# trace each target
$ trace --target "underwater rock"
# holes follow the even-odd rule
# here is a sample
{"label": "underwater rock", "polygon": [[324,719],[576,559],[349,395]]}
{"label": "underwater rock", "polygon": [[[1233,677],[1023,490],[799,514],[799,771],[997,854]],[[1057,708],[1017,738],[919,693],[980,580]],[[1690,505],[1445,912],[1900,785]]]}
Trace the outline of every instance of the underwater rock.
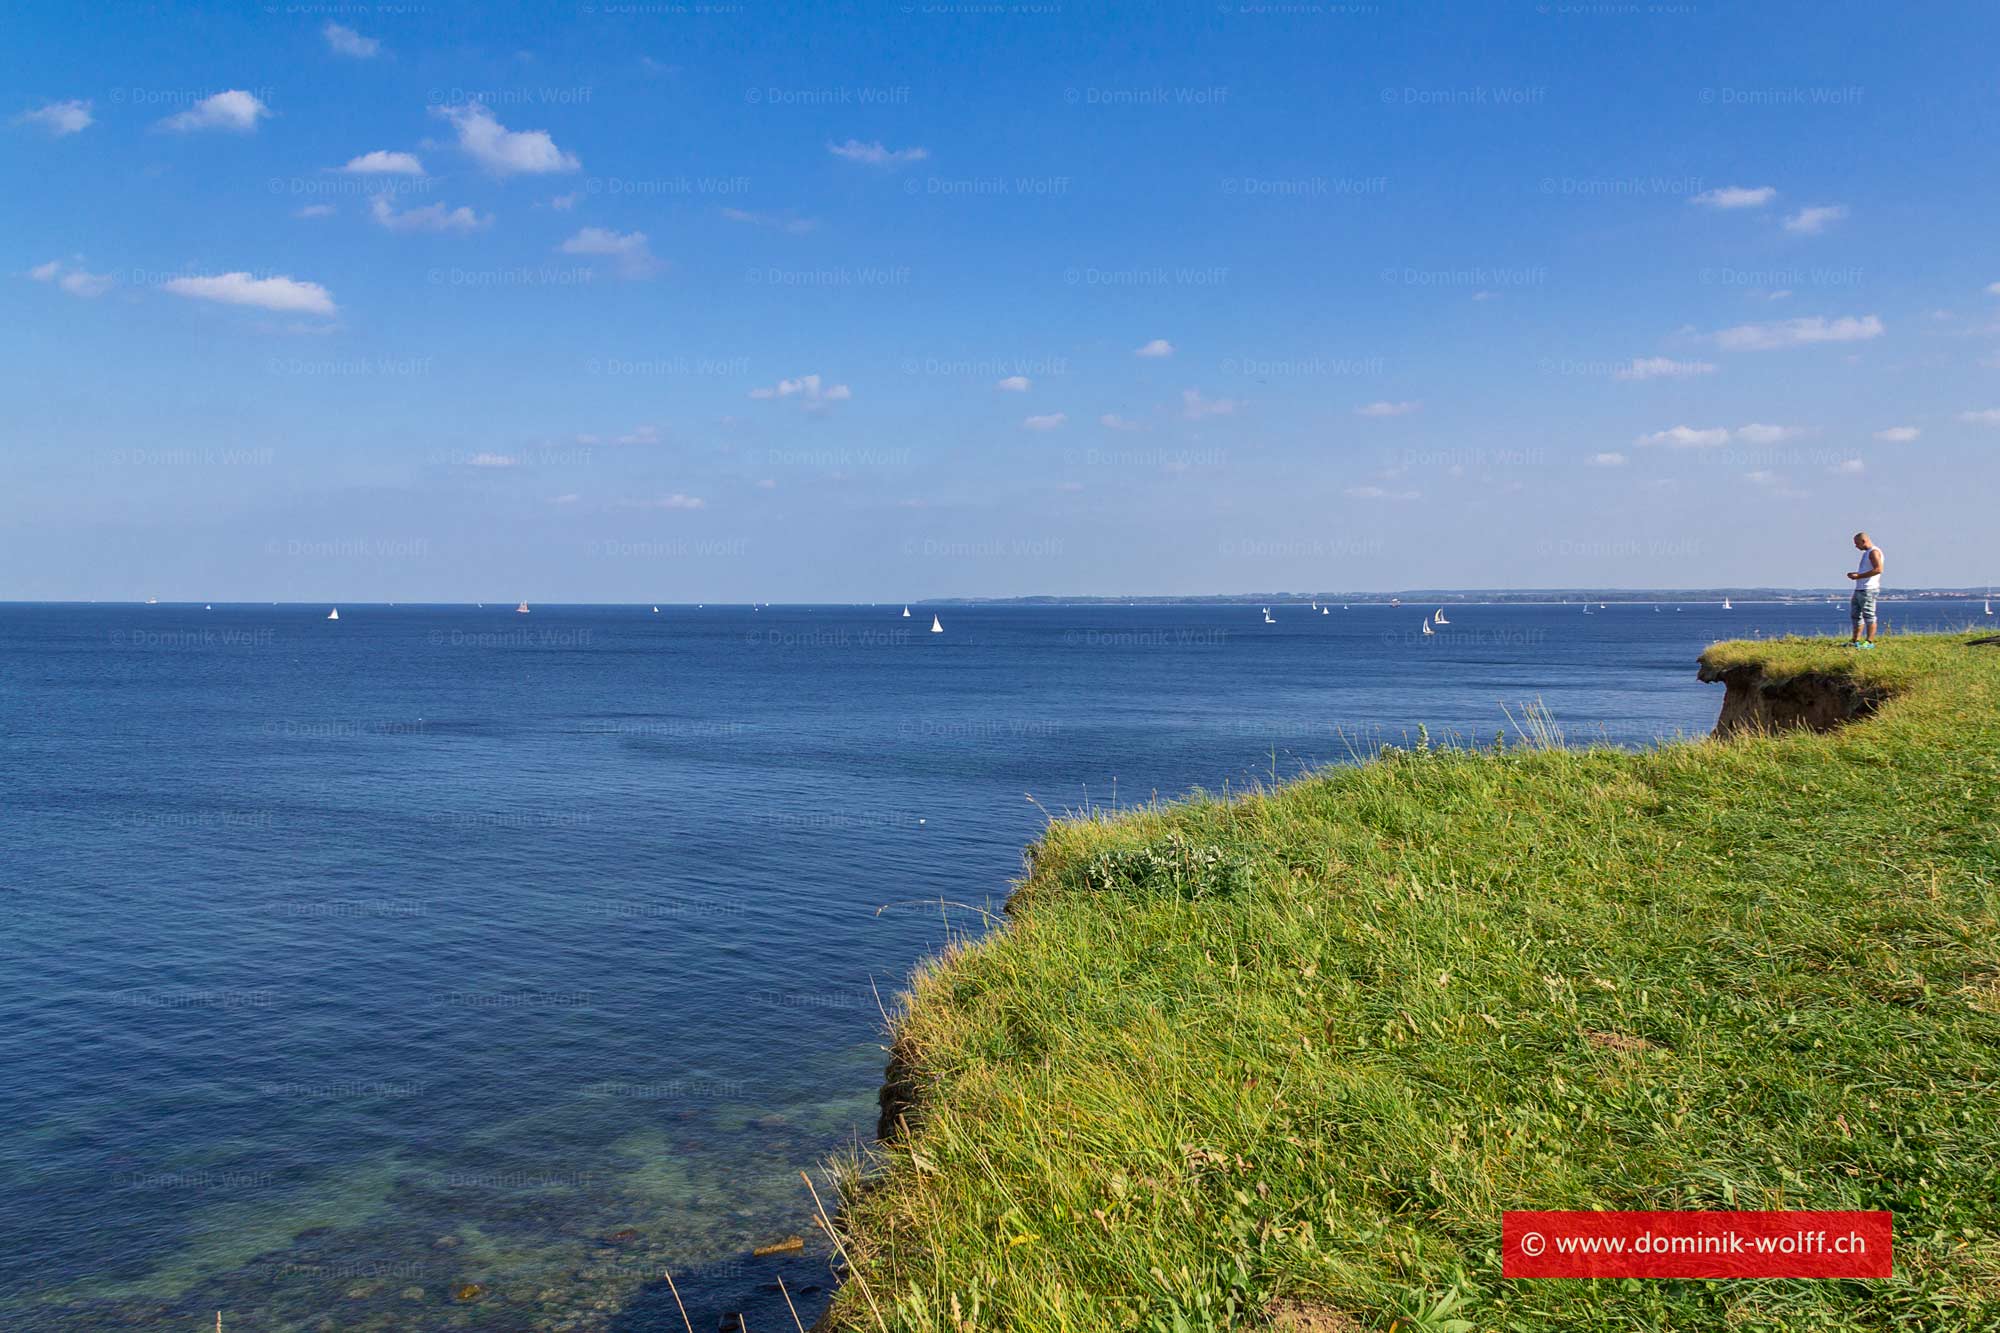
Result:
{"label": "underwater rock", "polygon": [[772,1243],[753,1248],[753,1257],[761,1257],[797,1251],[804,1249],[804,1241],[801,1236],[794,1234]]}
{"label": "underwater rock", "polygon": [[468,1302],[480,1299],[485,1293],[485,1288],[479,1283],[465,1283],[456,1288],[453,1294],[455,1299],[461,1302]]}

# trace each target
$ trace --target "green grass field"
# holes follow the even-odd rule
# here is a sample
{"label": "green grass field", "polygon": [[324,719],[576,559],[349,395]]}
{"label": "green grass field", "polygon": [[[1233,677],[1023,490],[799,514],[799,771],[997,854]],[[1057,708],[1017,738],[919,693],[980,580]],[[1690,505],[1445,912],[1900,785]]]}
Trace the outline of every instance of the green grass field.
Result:
{"label": "green grass field", "polygon": [[[1856,654],[1817,640],[1719,644],[1708,660],[1861,677],[1899,692],[1873,719],[1830,733],[1679,743],[1640,753],[1603,749],[1407,750],[1255,794],[1054,823],[1035,847],[1007,927],[956,947],[916,976],[896,1037],[919,1086],[914,1134],[856,1165],[836,1231],[852,1262],[830,1320],[847,1329],[1195,1329],[1266,1326],[1319,1330],[2000,1329],[2000,650],[1927,635]],[[1505,1209],[1893,1209],[1897,1275],[1880,1282],[1503,1281],[1499,1274],[1500,1214]]]}

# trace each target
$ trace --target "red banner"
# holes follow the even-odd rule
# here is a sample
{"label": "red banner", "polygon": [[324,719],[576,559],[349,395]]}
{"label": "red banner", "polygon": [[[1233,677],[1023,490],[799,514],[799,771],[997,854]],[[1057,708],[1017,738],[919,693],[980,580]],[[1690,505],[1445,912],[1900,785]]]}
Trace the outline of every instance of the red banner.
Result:
{"label": "red banner", "polygon": [[1889,1278],[1892,1274],[1892,1214],[1886,1211],[1846,1212],[1824,1211],[1510,1211],[1503,1213],[1503,1278]]}

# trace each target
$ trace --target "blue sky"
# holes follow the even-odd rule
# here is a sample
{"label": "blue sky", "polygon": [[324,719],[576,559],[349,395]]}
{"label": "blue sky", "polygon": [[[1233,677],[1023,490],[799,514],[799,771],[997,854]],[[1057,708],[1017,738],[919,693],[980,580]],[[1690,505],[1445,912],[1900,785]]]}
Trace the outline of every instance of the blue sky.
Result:
{"label": "blue sky", "polygon": [[6,366],[0,596],[22,598],[766,601],[1443,586],[1844,585],[1849,532],[1870,528],[1906,586],[2000,580],[2000,257],[1993,253],[1996,19],[1990,9],[1602,0],[1494,5],[919,3],[844,8],[640,2],[572,5],[268,4],[174,14],[132,5],[15,10],[4,78]]}

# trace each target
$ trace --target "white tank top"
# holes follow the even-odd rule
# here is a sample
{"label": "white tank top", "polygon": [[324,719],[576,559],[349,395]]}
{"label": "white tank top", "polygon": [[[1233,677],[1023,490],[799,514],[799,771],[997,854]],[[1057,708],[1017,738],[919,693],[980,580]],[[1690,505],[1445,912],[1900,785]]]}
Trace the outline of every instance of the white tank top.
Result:
{"label": "white tank top", "polygon": [[[1863,590],[1874,590],[1879,587],[1880,577],[1879,573],[1871,574],[1856,581],[1856,587]],[[1873,557],[1881,548],[1877,547],[1862,553],[1856,572],[1867,574]]]}

